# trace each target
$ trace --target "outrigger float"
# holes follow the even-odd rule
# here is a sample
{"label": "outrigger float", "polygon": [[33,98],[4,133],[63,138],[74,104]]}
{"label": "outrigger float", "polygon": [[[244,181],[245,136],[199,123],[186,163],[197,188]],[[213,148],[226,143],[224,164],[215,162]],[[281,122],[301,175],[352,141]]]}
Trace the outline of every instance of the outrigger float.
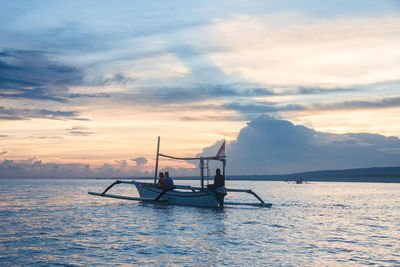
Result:
{"label": "outrigger float", "polygon": [[[225,177],[226,158],[225,153],[225,142],[223,143],[216,156],[206,157],[183,158],[165,155],[159,153],[160,143],[160,137],[158,137],[157,154],[156,161],[154,183],[131,181],[125,181],[117,180],[105,189],[102,193],[90,192],[88,194],[97,196],[121,199],[148,202],[173,204],[191,206],[217,208],[223,208],[224,205],[242,205],[264,207],[271,207],[272,203],[266,203],[254,192],[250,189],[214,188],[206,186],[204,184],[205,177],[204,172],[207,171],[207,184],[209,179],[209,161],[213,160],[222,162],[222,175]],[[173,188],[167,189],[160,188],[157,184],[158,165],[159,157],[163,157],[178,160],[200,160],[200,187],[196,187],[184,185],[175,185]],[[111,188],[118,184],[130,184],[135,185],[140,197],[135,197],[116,195],[107,193]],[[259,202],[255,203],[224,202],[224,198],[227,194],[227,192],[238,192],[252,194]]]}

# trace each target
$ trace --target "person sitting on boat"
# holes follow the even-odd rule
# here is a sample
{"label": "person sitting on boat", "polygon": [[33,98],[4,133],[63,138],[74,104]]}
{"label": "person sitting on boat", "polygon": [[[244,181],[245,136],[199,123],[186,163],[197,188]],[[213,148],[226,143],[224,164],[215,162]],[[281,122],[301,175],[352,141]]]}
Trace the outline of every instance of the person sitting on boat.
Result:
{"label": "person sitting on boat", "polygon": [[160,172],[159,175],[159,179],[157,185],[162,188],[167,188],[168,186],[167,182],[166,181],[166,177],[165,177],[163,172]]}
{"label": "person sitting on boat", "polygon": [[214,184],[210,186],[212,187],[210,188],[216,189],[220,187],[225,187],[225,178],[221,173],[221,171],[218,167],[216,170],[216,174],[214,178]]}
{"label": "person sitting on boat", "polygon": [[219,203],[219,208],[222,208],[223,206],[223,201],[224,197],[227,193],[227,191],[225,187],[225,179],[224,175],[221,174],[221,171],[218,167],[216,170],[216,174],[214,177],[214,184],[208,185],[207,188],[215,192],[216,194],[217,199]]}
{"label": "person sitting on boat", "polygon": [[165,172],[165,181],[167,185],[167,188],[172,188],[174,187],[174,183],[172,178],[169,176],[169,172]]}

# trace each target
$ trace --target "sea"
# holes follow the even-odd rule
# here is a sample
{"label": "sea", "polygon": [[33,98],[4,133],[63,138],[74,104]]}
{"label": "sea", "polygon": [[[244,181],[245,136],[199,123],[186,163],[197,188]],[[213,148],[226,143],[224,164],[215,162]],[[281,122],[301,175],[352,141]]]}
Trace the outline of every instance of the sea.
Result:
{"label": "sea", "polygon": [[[105,198],[89,195],[88,191],[102,192],[114,180],[78,179],[65,180],[57,179],[0,179],[0,266],[183,266],[364,266],[368,265],[385,266],[400,266],[400,184],[368,183],[314,182],[302,184],[267,181],[227,181],[227,187],[252,189],[266,202],[273,203],[272,207],[228,206],[222,210],[161,204],[144,203],[126,200]],[[225,201],[240,202],[258,202],[252,195],[240,193],[229,193]],[[134,186],[123,184],[114,187],[109,193],[137,196]],[[198,186],[198,182],[178,180],[176,184],[190,184]]]}

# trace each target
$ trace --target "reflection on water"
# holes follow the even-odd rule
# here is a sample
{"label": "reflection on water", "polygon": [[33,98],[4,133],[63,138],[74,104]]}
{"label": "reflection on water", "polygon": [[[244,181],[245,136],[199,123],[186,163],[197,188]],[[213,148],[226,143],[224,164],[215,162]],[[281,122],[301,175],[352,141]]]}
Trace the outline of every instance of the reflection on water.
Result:
{"label": "reflection on water", "polygon": [[[386,265],[400,265],[400,222],[400,184],[333,183],[291,184],[280,182],[260,182],[228,181],[228,186],[236,188],[252,188],[265,200],[274,204],[272,208],[244,207],[228,207],[222,210],[143,203],[89,196],[86,191],[100,191],[112,182],[104,180],[0,180],[0,265],[54,265],[58,264],[75,265],[116,265],[133,264],[164,265],[168,264],[183,265],[311,265],[365,265],[369,264]],[[252,196],[229,194],[227,201],[254,202]],[[112,189],[116,193],[128,195],[136,194],[133,187],[121,186]]]}

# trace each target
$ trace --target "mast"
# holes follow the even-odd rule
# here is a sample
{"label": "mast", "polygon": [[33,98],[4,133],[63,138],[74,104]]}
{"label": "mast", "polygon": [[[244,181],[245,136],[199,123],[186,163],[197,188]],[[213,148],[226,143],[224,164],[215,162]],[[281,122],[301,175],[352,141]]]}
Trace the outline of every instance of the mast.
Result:
{"label": "mast", "polygon": [[223,164],[223,173],[222,174],[224,177],[225,179],[225,175],[226,163],[226,159],[223,159],[221,160]]}
{"label": "mast", "polygon": [[204,158],[202,157],[200,157],[200,170],[201,184],[201,188],[204,188]]}
{"label": "mast", "polygon": [[154,184],[158,183],[157,182],[158,168],[159,153],[160,141],[160,136],[158,136],[157,152],[156,161],[155,169]]}

